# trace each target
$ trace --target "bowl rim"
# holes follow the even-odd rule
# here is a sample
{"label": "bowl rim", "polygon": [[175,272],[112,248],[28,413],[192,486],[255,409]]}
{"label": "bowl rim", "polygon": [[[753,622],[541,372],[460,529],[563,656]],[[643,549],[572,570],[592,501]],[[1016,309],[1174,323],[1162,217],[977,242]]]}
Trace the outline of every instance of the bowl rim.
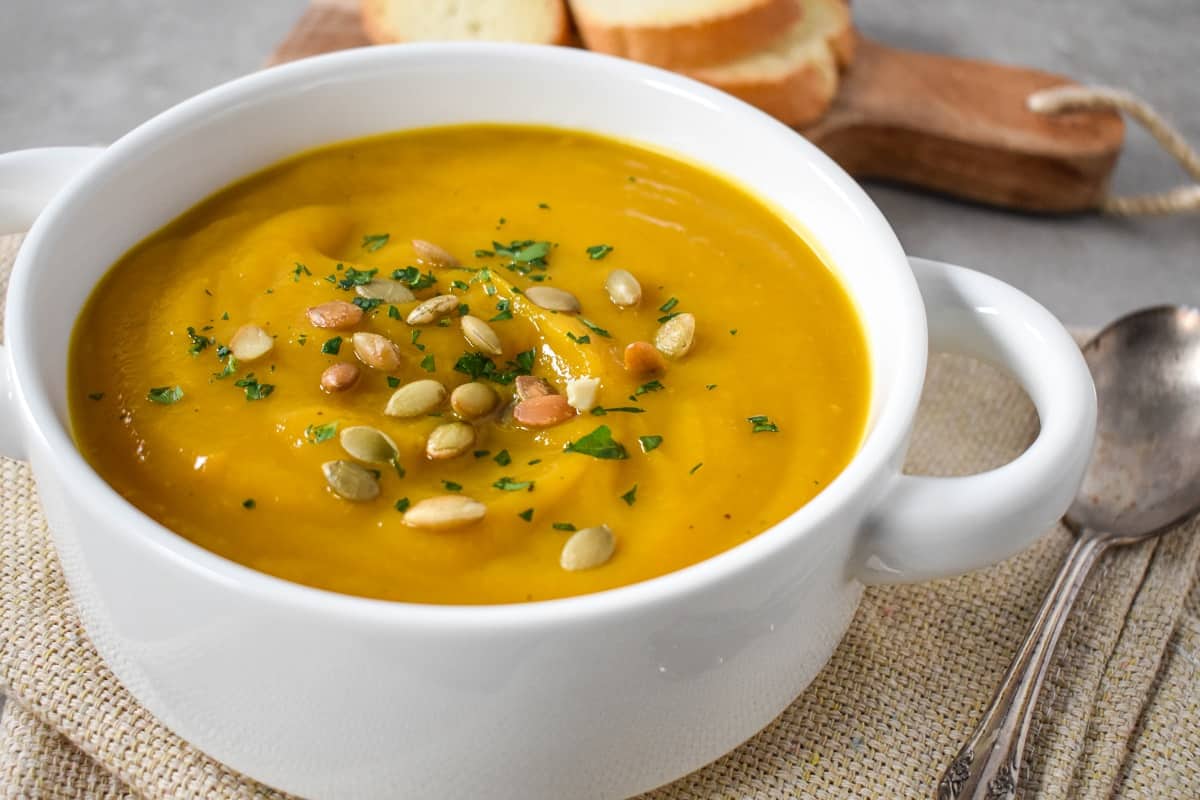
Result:
{"label": "bowl rim", "polygon": [[[12,271],[6,304],[6,346],[10,354],[13,388],[32,424],[24,436],[38,437],[56,472],[75,476],[74,502],[112,517],[116,535],[131,537],[195,575],[269,602],[362,623],[446,626],[467,632],[504,626],[538,626],[624,612],[655,603],[672,601],[732,578],[776,554],[801,537],[814,535],[823,522],[856,497],[872,496],[868,484],[886,475],[906,443],[926,373],[927,331],[923,301],[899,241],[878,207],[843,169],[802,136],[753,106],[690,78],[645,64],[571,48],[529,44],[438,42],[374,46],[336,52],[279,65],[226,82],[184,100],[125,133],[61,191],[42,212],[27,235]],[[650,579],[597,592],[547,600],[485,605],[428,604],[361,597],[304,585],[261,572],[200,547],[143,513],[103,480],[79,452],[67,427],[58,419],[45,386],[20,376],[33,374],[35,356],[28,331],[37,318],[27,303],[40,244],[54,235],[57,218],[74,193],[91,182],[103,182],[106,167],[129,158],[171,130],[274,93],[294,91],[321,77],[430,58],[524,59],[579,71],[584,79],[649,83],[656,89],[682,95],[724,113],[736,114],[741,123],[772,135],[786,134],[794,144],[797,157],[809,161],[854,209],[884,250],[894,251],[898,285],[894,302],[902,306],[903,329],[891,332],[903,340],[888,396],[848,465],[820,493],[774,525],[731,548],[699,562]]]}

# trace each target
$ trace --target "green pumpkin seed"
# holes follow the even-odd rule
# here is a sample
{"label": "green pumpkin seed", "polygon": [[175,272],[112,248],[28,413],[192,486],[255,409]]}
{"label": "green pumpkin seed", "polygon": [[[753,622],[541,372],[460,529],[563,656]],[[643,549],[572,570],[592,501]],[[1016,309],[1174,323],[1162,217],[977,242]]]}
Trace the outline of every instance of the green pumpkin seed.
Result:
{"label": "green pumpkin seed", "polygon": [[398,456],[398,450],[393,440],[380,430],[367,426],[354,426],[343,429],[340,435],[340,442],[343,448],[351,457],[364,462],[391,464]]}
{"label": "green pumpkin seed", "polygon": [[322,469],[328,485],[340,498],[356,502],[372,501],[380,495],[380,487],[378,481],[373,473],[360,465],[347,460],[337,460],[324,463]]}

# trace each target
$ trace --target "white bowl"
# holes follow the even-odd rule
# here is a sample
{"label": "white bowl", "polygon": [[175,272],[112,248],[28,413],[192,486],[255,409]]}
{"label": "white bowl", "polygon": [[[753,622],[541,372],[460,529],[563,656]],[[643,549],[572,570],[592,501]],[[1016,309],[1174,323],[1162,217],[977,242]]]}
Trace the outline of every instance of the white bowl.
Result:
{"label": "white bowl", "polygon": [[[1077,488],[1091,447],[1096,401],[1086,366],[1069,336],[1043,308],[1005,284],[958,267],[908,260],[878,209],[841,169],[796,133],[737,100],[680,76],[608,57],[548,46],[430,44],[349,51],[270,69],[213,89],[172,108],[104,149],[39,149],[0,156],[0,231],[22,229],[37,217],[16,262],[8,293],[6,347],[0,351],[0,452],[30,460],[72,594],[91,639],[124,686],[168,727],[219,760],[270,785],[314,798],[607,798],[629,795],[672,780],[727,752],[765,726],[805,688],[830,657],[853,615],[865,582],[922,580],[991,564],[1025,546],[1063,512]],[[70,439],[65,388],[72,322],[95,283],[128,248],[217,189],[300,150],[384,131],[471,121],[539,123],[587,130],[666,148],[738,181],[807,226],[852,294],[869,338],[873,390],[868,433],[854,461],[821,494],[775,527],[717,557],[672,574],[612,591],[555,601],[486,607],[433,606],[374,601],[307,588],[252,571],[192,545],[129,505],[88,466]],[[939,479],[900,475],[931,345],[988,358],[1018,376],[1038,407],[1042,433],[1018,460],[984,475]]]}

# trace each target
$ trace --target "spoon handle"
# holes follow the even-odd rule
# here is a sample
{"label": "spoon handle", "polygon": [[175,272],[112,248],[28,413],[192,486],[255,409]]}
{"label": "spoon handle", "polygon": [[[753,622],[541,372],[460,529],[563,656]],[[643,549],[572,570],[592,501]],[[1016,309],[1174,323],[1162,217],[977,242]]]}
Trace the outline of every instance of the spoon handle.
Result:
{"label": "spoon handle", "polygon": [[978,726],[943,774],[937,786],[937,800],[1010,800],[1015,797],[1023,750],[1038,695],[1060,634],[1087,575],[1108,544],[1086,528],[1075,541],[1019,650]]}

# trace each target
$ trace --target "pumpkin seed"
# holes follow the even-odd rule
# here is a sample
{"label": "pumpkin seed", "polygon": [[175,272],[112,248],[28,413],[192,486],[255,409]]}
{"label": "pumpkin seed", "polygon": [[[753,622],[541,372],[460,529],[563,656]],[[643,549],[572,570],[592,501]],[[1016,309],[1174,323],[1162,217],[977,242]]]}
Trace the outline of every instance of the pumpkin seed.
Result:
{"label": "pumpkin seed", "polygon": [[440,405],[446,397],[445,387],[438,381],[431,379],[423,379],[406,384],[395,391],[385,407],[384,413],[389,416],[407,418],[422,416],[432,411]]}
{"label": "pumpkin seed", "polygon": [[642,341],[636,341],[629,344],[625,349],[623,355],[625,369],[632,374],[639,377],[656,373],[664,369],[666,365],[662,354],[650,343]]}
{"label": "pumpkin seed", "polygon": [[363,462],[392,464],[398,456],[398,449],[394,441],[383,432],[368,426],[354,426],[343,429],[339,436],[342,447],[352,457]]}
{"label": "pumpkin seed", "polygon": [[630,272],[620,269],[612,271],[606,279],[605,288],[612,302],[618,306],[623,307],[635,306],[640,302],[642,295],[642,290],[639,282]]}
{"label": "pumpkin seed", "polygon": [[563,546],[560,557],[560,564],[563,569],[570,571],[580,571],[600,566],[610,560],[615,550],[615,538],[610,528],[606,524],[580,530],[573,534]]}
{"label": "pumpkin seed", "polygon": [[553,394],[536,397],[517,403],[513,409],[513,418],[522,425],[529,428],[545,428],[560,424],[574,418],[577,412],[562,395]]}
{"label": "pumpkin seed", "polygon": [[410,325],[416,326],[430,324],[454,310],[458,308],[459,298],[454,295],[439,295],[422,302],[411,311],[405,321]]}
{"label": "pumpkin seed", "polygon": [[572,313],[581,310],[580,302],[572,293],[555,287],[541,286],[529,287],[524,292],[525,297],[536,306],[547,310]]}
{"label": "pumpkin seed", "polygon": [[311,324],[319,328],[343,330],[352,327],[360,322],[364,313],[361,307],[345,301],[338,300],[324,303],[308,308],[306,314]]}
{"label": "pumpkin seed", "polygon": [[479,382],[470,382],[461,385],[454,389],[450,397],[450,403],[453,410],[465,419],[474,419],[487,414],[493,410],[497,404],[498,398],[495,392],[486,384]]}
{"label": "pumpkin seed", "polygon": [[454,267],[459,265],[459,261],[451,254],[441,247],[428,241],[414,238],[411,243],[419,261],[432,266],[441,267]]}
{"label": "pumpkin seed", "polygon": [[568,381],[566,388],[566,394],[568,405],[581,412],[590,411],[595,405],[601,382],[598,378],[587,377]]}
{"label": "pumpkin seed", "polygon": [[363,285],[359,285],[355,287],[356,294],[363,298],[380,300],[386,303],[397,304],[410,302],[415,300],[415,296],[411,290],[399,282],[394,280],[374,279]]}
{"label": "pumpkin seed", "polygon": [[445,530],[464,526],[482,519],[486,513],[486,506],[464,495],[454,494],[431,497],[420,501],[408,508],[402,519],[404,524],[411,527],[433,530]]}
{"label": "pumpkin seed", "polygon": [[387,337],[378,334],[365,332],[356,332],[351,336],[355,354],[366,366],[385,371],[392,371],[400,367],[401,359],[399,347]]}
{"label": "pumpkin seed", "polygon": [[323,372],[320,379],[320,385],[323,390],[329,393],[341,392],[352,388],[359,379],[361,372],[357,365],[347,362],[338,362],[327,367]]}
{"label": "pumpkin seed", "polygon": [[481,319],[471,315],[464,315],[460,320],[461,327],[464,335],[468,342],[479,350],[495,355],[499,355],[503,352],[499,336],[489,324]]}
{"label": "pumpkin seed", "polygon": [[476,437],[474,428],[470,425],[462,422],[454,422],[441,425],[435,428],[430,434],[426,444],[426,454],[430,459],[439,460],[453,458],[464,454],[474,445]]}
{"label": "pumpkin seed", "polygon": [[693,344],[695,332],[695,319],[693,315],[685,312],[672,317],[661,325],[655,337],[655,347],[668,358],[680,358],[689,352]]}
{"label": "pumpkin seed", "polygon": [[544,378],[522,374],[515,379],[515,390],[517,398],[522,401],[556,393],[554,389]]}
{"label": "pumpkin seed", "polygon": [[350,501],[363,502],[375,499],[381,493],[378,481],[373,473],[360,465],[346,460],[337,460],[324,463],[322,469],[328,485],[338,496]]}
{"label": "pumpkin seed", "polygon": [[245,362],[252,361],[263,356],[272,350],[275,341],[266,330],[257,325],[248,324],[240,327],[234,334],[230,341],[229,347],[232,354],[239,362]]}

